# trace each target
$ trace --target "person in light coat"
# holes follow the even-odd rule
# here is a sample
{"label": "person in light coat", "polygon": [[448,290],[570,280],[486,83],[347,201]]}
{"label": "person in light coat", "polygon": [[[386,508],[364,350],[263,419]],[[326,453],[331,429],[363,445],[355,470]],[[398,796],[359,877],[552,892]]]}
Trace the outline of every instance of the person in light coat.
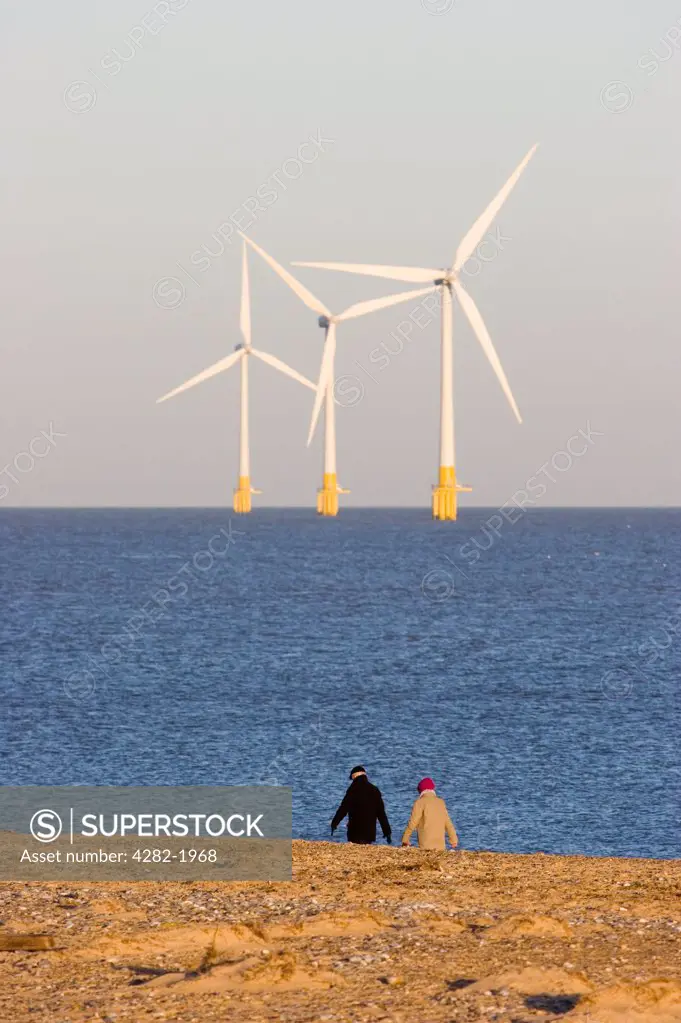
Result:
{"label": "person in light coat", "polygon": [[444,800],[436,795],[434,781],[430,778],[423,778],[418,785],[419,797],[415,800],[409,821],[402,837],[402,846],[409,846],[412,833],[417,831],[419,849],[432,850],[446,850],[445,834],[448,838],[453,849],[458,845],[458,837],[450,817]]}

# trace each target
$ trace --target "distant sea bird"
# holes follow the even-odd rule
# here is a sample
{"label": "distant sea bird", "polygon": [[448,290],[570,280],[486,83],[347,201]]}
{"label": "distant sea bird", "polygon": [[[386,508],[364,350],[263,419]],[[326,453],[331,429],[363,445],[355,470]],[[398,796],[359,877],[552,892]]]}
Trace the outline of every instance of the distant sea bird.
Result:
{"label": "distant sea bird", "polygon": [[[457,492],[471,489],[457,484],[455,465],[453,378],[452,292],[455,294],[499,381],[518,421],[522,420],[505,374],[482,317],[475,303],[460,283],[459,274],[478,246],[536,150],[535,144],[503,187],[464,237],[457,250],[451,268],[439,269],[342,263],[296,262],[292,265],[341,271],[414,283],[432,281],[432,290],[439,290],[441,295],[441,387],[440,410],[440,460],[438,484],[432,487],[432,514],[435,519],[455,520],[457,515]],[[418,293],[408,293],[407,298]]]}
{"label": "distant sea bird", "polygon": [[240,412],[240,453],[238,486],[234,491],[233,506],[235,513],[247,513],[251,511],[251,495],[262,492],[251,487],[250,474],[249,428],[249,360],[252,355],[314,391],[316,385],[279,359],[252,346],[251,335],[251,316],[247,251],[244,243],[242,258],[242,284],[240,322],[243,344],[236,345],[233,353],[214,364],[157,400],[158,404],[226,370],[239,363],[241,368]]}

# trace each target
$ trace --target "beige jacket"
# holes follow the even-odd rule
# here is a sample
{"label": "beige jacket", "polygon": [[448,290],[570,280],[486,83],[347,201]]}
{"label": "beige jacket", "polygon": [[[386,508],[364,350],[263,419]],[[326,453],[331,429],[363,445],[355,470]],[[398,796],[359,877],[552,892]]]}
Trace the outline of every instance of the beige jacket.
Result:
{"label": "beige jacket", "polygon": [[457,846],[458,840],[456,832],[448,813],[444,800],[436,795],[434,791],[428,789],[415,800],[409,821],[402,837],[402,844],[408,844],[413,831],[417,829],[419,849],[442,850],[446,849],[445,838],[445,831],[453,848]]}

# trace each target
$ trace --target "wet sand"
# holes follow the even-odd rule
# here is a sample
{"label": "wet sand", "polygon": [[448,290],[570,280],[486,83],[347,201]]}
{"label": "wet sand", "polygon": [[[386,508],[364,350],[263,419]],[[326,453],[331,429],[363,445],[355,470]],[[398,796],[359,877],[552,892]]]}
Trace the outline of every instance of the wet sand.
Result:
{"label": "wet sand", "polygon": [[0,883],[0,936],[42,933],[53,937],[55,948],[33,952],[0,950],[0,1021],[66,1023],[168,1020],[196,1023],[263,1021],[398,1021],[402,1023],[472,1023],[479,1020],[519,1023],[548,1020],[571,1023],[670,1023],[681,1020],[681,862],[480,853],[420,853],[416,850],[295,842],[293,883]]}

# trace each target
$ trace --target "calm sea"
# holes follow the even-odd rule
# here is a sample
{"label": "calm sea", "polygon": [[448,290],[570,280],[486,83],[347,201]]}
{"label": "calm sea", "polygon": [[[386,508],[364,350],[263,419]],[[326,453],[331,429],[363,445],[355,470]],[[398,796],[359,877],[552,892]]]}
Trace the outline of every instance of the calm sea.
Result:
{"label": "calm sea", "polygon": [[295,836],[324,839],[351,766],[363,762],[382,790],[395,833],[404,826],[419,777],[432,775],[446,799],[465,848],[672,857],[681,851],[681,754],[679,750],[681,642],[681,510],[531,510],[516,522],[499,525],[492,510],[468,509],[456,525],[432,523],[425,511],[347,510],[334,522],[305,511],[260,510],[245,518],[214,510],[5,510],[0,513],[2,701],[0,712],[0,782],[7,784],[247,784],[265,781],[293,786]]}

